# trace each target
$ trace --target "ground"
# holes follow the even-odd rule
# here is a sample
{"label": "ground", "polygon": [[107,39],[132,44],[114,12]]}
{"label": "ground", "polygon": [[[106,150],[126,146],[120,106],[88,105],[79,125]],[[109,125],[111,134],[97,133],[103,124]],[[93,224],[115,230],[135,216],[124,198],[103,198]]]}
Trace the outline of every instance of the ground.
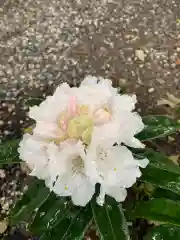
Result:
{"label": "ground", "polygon": [[[0,125],[0,139],[11,138],[16,135],[20,136],[24,127],[28,125],[29,121],[27,114],[28,108],[26,101],[28,97],[42,97],[52,92],[59,83],[66,82],[72,85],[78,85],[87,74],[101,76],[112,79],[114,85],[119,86],[129,92],[137,94],[139,104],[137,108],[142,114],[151,113],[164,113],[165,109],[157,106],[157,101],[169,92],[178,97],[180,89],[180,0],[108,0],[36,0],[0,0]],[[1,205],[7,204],[4,194],[11,200],[10,196],[2,191],[1,198]],[[12,174],[17,182],[23,176],[17,168],[16,174]],[[4,178],[2,178],[1,187],[4,183]],[[5,174],[10,174],[6,169]]]}

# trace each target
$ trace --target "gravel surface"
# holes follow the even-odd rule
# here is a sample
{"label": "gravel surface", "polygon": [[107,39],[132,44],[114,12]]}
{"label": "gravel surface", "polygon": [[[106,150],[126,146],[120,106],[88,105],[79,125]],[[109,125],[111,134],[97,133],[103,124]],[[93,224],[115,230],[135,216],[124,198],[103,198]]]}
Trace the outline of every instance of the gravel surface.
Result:
{"label": "gravel surface", "polygon": [[[29,124],[29,120],[27,116],[28,106],[27,97],[44,97],[52,92],[59,83],[66,82],[72,85],[78,85],[87,74],[109,78],[113,80],[114,85],[124,88],[130,92],[135,92],[139,98],[139,105],[138,110],[144,113],[163,112],[164,108],[157,108],[157,101],[169,92],[178,97],[180,90],[180,0],[175,0],[67,0],[0,0],[0,139],[12,138],[12,136],[21,136],[23,128]],[[3,190],[5,182],[10,186],[12,176],[16,176],[13,181],[18,182],[17,172],[21,175],[19,167],[9,173],[9,169],[0,169],[1,200],[2,210],[6,213],[5,204],[12,199]],[[13,182],[14,192],[18,191],[15,183]]]}
{"label": "gravel surface", "polygon": [[157,99],[164,96],[167,91],[177,95],[180,88],[180,66],[179,62],[180,56],[180,0],[173,1],[163,0],[129,0],[105,1],[85,0],[81,1],[37,0],[8,0],[1,2],[0,15],[0,93],[1,98],[0,113],[3,113],[0,122],[2,137],[20,134],[22,124],[27,120],[23,113],[28,109],[27,105],[18,103],[20,96],[30,95],[37,96],[51,92],[58,84],[65,81],[76,86],[86,74],[99,75],[112,79],[115,85],[126,87],[129,91],[138,93],[140,103],[147,112],[156,103]]}

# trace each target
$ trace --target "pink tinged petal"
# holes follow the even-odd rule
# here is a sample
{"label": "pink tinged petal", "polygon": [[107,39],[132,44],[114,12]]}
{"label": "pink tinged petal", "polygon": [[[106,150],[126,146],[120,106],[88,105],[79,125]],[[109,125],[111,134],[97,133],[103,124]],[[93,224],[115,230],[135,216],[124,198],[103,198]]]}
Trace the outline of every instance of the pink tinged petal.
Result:
{"label": "pink tinged petal", "polygon": [[69,100],[68,109],[68,115],[71,117],[75,116],[78,112],[77,100],[75,96],[71,96]]}

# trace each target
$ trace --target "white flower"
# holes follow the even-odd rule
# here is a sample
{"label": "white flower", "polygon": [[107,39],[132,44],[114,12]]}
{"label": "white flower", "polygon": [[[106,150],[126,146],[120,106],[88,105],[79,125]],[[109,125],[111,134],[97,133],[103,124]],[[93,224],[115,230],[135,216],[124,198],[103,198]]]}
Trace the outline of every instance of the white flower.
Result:
{"label": "white flower", "polygon": [[90,146],[88,148],[85,163],[86,174],[93,183],[100,183],[101,187],[100,194],[97,200],[98,203],[102,205],[104,201],[105,194],[109,195],[113,197],[118,201],[123,201],[126,196],[126,189],[132,186],[141,175],[141,171],[140,171],[139,167],[146,167],[148,163],[147,159],[140,160],[136,160],[133,156],[131,152],[127,147],[119,145],[113,145],[112,139],[105,138],[101,137],[105,134],[97,135],[96,136],[96,132],[93,136]]}
{"label": "white flower", "polygon": [[19,149],[20,157],[28,164],[32,171],[30,174],[44,180],[47,186],[59,196],[70,196],[75,205],[85,206],[90,200],[94,194],[96,182],[101,184],[101,191],[98,200],[99,203],[103,203],[105,194],[111,195],[118,201],[123,201],[126,195],[126,188],[130,187],[136,180],[140,176],[139,163],[125,146],[120,146],[122,143],[129,146],[136,147],[145,147],[135,136],[145,127],[141,118],[137,113],[133,112],[136,102],[136,96],[119,95],[116,88],[112,87],[111,80],[87,76],[81,84],[79,88],[70,88],[67,83],[63,83],[58,87],[53,95],[48,97],[39,106],[35,106],[30,109],[29,115],[36,123],[31,136],[27,134],[24,136]]}
{"label": "white flower", "polygon": [[85,174],[84,167],[84,160],[85,156],[84,147],[81,142],[77,142],[73,140],[71,141],[66,141],[61,144],[61,147],[59,147],[53,143],[50,144],[48,148],[48,153],[50,161],[49,162],[49,171],[50,177],[46,183],[52,191],[53,190],[58,196],[71,196],[72,200],[75,205],[85,206],[91,199],[94,193],[95,189],[95,185],[90,182]]}
{"label": "white flower", "polygon": [[20,158],[26,161],[32,171],[30,175],[38,177],[40,179],[45,180],[46,185],[59,196],[71,196],[72,200],[75,205],[84,206],[89,202],[93,195],[95,190],[95,185],[90,182],[85,174],[84,167],[84,160],[85,156],[84,147],[82,143],[72,139],[61,142],[60,146],[52,142],[46,142],[41,140],[43,139],[38,138],[33,135],[25,134],[19,148]]}
{"label": "white flower", "polygon": [[[132,147],[136,147],[140,148],[145,146],[139,140],[134,137],[135,135],[143,130],[144,125],[140,116],[136,112],[132,112],[134,109],[137,101],[135,95],[130,96],[125,94],[123,95],[118,94],[117,89],[112,87],[112,82],[107,79],[100,79],[98,83],[96,78],[89,76],[83,81],[82,86],[87,88],[86,89],[82,88],[82,94],[84,94],[83,99],[87,99],[85,100],[88,101],[86,96],[90,97],[88,105],[91,105],[94,112],[93,116],[95,125],[96,126],[100,124],[102,129],[99,129],[99,132],[108,132],[107,136],[108,138],[110,132],[114,129],[116,133],[116,139],[119,143],[123,143],[127,145]],[[85,93],[86,91],[90,94]],[[107,125],[104,124],[107,123]]]}

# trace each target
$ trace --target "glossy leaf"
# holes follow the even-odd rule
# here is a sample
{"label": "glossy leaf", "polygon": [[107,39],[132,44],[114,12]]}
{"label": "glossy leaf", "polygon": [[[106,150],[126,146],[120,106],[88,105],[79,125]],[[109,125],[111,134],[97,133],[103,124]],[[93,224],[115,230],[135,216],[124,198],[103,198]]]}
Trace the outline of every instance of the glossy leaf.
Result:
{"label": "glossy leaf", "polygon": [[20,162],[19,155],[17,151],[17,150],[19,143],[20,140],[18,139],[15,140],[7,141],[3,143],[0,144],[0,166],[2,165],[18,163]]}
{"label": "glossy leaf", "polygon": [[100,206],[94,201],[91,202],[91,205],[96,226],[100,236],[100,239],[105,240],[120,240],[118,239],[125,240],[129,240],[130,238],[128,231],[127,223],[125,218],[124,215],[121,205],[118,205],[116,201],[114,199],[108,198],[108,200],[106,200],[106,202],[103,207]]}
{"label": "glossy leaf", "polygon": [[43,98],[39,97],[30,97],[27,99],[25,99],[25,104],[26,104],[31,107],[32,106],[39,105],[43,100]]}
{"label": "glossy leaf", "polygon": [[40,240],[50,240],[48,239],[55,240],[60,240],[58,239],[65,240],[82,240],[84,239],[84,235],[86,231],[92,220],[92,213],[91,209],[89,205],[85,206],[87,207],[82,208],[78,207],[74,207],[74,209],[69,210],[66,215],[63,216],[60,221],[51,231],[47,232],[45,232],[41,235]]}
{"label": "glossy leaf", "polygon": [[57,196],[53,193],[51,193],[47,199],[42,205],[37,212],[35,217],[29,228],[33,233],[40,234],[45,231],[49,231],[55,227],[66,215],[72,208],[72,203],[65,198],[61,198]]}
{"label": "glossy leaf", "polygon": [[172,191],[173,192],[180,195],[180,175],[178,174],[163,170],[157,168],[153,166],[149,165],[146,169],[143,170],[143,172],[142,176],[140,180],[144,182],[150,183],[161,188]]}
{"label": "glossy leaf", "polygon": [[178,227],[170,225],[163,225],[156,227],[151,230],[144,238],[144,240],[179,240],[180,238],[180,227]]}
{"label": "glossy leaf", "polygon": [[147,201],[138,201],[133,211],[133,214],[134,218],[143,218],[154,221],[163,223],[167,223],[176,225],[180,226],[180,202],[164,198],[156,198],[158,199],[154,199]]}
{"label": "glossy leaf", "polygon": [[142,141],[150,140],[164,137],[176,132],[179,128],[180,130],[180,125],[177,121],[170,118],[166,116],[147,116],[142,118],[145,125],[145,127],[143,131],[139,133],[136,137]]}
{"label": "glossy leaf", "polygon": [[179,166],[172,162],[165,154],[158,152],[154,151],[153,149],[147,148],[145,149],[131,149],[132,152],[134,156],[138,159],[142,159],[146,158],[149,159],[150,163],[150,165],[154,166],[160,169],[165,170],[179,174],[180,174],[180,170]]}
{"label": "glossy leaf", "polygon": [[167,198],[172,200],[176,200],[180,201],[180,196],[177,194],[171,191],[160,188],[156,188],[153,193],[152,196],[154,198]]}
{"label": "glossy leaf", "polygon": [[139,154],[136,149],[136,152],[135,157],[140,158],[148,158],[150,162],[146,168],[142,170],[142,177],[139,179],[144,182],[150,183],[161,188],[168,190],[180,195],[180,168],[170,160],[169,161],[168,157],[161,153],[155,152],[156,151],[149,149],[145,149],[147,150],[140,150]]}
{"label": "glossy leaf", "polygon": [[32,215],[32,213],[40,207],[44,202],[49,195],[50,194],[49,189],[45,187],[42,181],[36,179],[32,185],[31,184],[29,188],[27,191],[22,197],[15,205],[13,209],[11,210],[10,215],[10,220],[11,224],[13,224],[29,219]]}

